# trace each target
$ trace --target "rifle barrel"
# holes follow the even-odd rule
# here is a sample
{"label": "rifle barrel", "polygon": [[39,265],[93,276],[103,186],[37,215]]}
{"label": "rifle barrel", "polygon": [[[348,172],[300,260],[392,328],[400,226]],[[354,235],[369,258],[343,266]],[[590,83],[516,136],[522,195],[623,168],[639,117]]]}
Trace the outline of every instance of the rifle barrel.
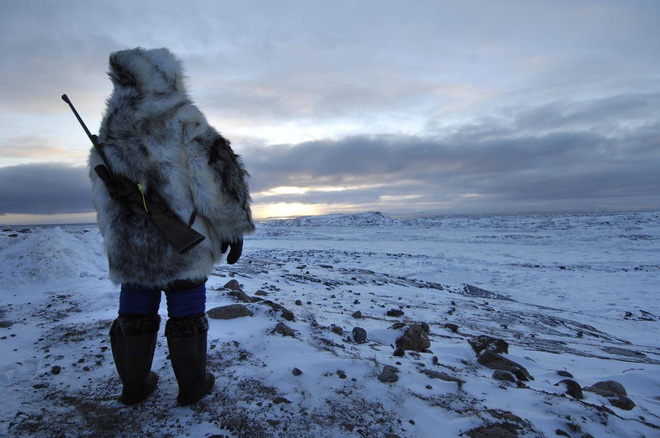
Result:
{"label": "rifle barrel", "polygon": [[70,107],[74,114],[77,119],[87,135],[92,143],[96,146],[96,142],[94,137],[88,129],[86,125],[70,100],[66,94],[61,95],[62,99],[62,100],[66,102]]}

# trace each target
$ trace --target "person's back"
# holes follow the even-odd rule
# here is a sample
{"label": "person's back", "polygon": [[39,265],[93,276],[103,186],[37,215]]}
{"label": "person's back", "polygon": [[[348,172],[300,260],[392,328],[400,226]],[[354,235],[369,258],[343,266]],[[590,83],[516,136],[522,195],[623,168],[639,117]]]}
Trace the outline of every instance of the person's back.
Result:
{"label": "person's back", "polygon": [[144,195],[164,203],[175,216],[206,238],[183,255],[165,239],[153,220],[145,204],[112,194],[93,169],[104,161],[94,148],[89,157],[90,176],[93,184],[93,199],[109,262],[110,279],[121,286],[119,314],[111,329],[111,343],[117,369],[123,383],[122,402],[128,405],[142,401],[155,389],[158,377],[150,370],[160,321],[158,313],[162,290],[166,293],[169,319],[165,330],[172,362],[179,386],[179,403],[184,404],[194,403],[211,389],[214,378],[206,369],[206,335],[208,324],[205,313],[205,279],[228,248],[227,262],[235,263],[241,255],[244,234],[253,231],[246,171],[226,140],[210,125],[186,94],[180,62],[166,49],[144,50],[140,48],[111,53],[109,74],[114,86],[101,126],[98,143],[112,174],[129,179]]}

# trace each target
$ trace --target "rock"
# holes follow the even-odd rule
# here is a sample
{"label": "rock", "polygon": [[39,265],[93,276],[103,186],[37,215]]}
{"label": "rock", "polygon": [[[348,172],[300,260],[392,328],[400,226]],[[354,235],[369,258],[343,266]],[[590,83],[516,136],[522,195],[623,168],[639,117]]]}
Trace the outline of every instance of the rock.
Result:
{"label": "rock", "polygon": [[499,370],[495,370],[493,373],[492,378],[498,380],[512,382],[516,382],[516,378],[514,375],[507,371]]}
{"label": "rock", "polygon": [[248,303],[255,301],[246,294],[246,293],[241,290],[240,290],[235,291],[233,290],[228,293],[229,296],[233,297],[238,301]]}
{"label": "rock", "polygon": [[292,371],[292,374],[295,376],[299,376],[303,374],[303,373],[300,369],[296,368],[295,367]]}
{"label": "rock", "polygon": [[420,323],[415,323],[409,326],[401,337],[396,340],[396,346],[405,350],[409,350],[421,352],[429,348],[431,344],[428,334],[429,334],[429,328],[428,324],[422,322]]}
{"label": "rock", "polygon": [[496,353],[508,353],[508,343],[504,340],[495,338],[485,335],[479,335],[481,336],[474,337],[468,340],[468,342],[476,353],[477,355],[485,349],[487,349]]}
{"label": "rock", "polygon": [[488,349],[484,349],[478,357],[478,363],[491,369],[507,371],[513,374],[520,380],[524,381],[535,380],[524,367]]}
{"label": "rock", "polygon": [[13,321],[7,320],[3,320],[1,321],[0,322],[0,328],[8,328],[14,325]]}
{"label": "rock", "polygon": [[379,376],[378,375],[378,380],[385,383],[394,383],[398,381],[398,369],[395,367],[389,365],[385,365],[383,370]]}
{"label": "rock", "polygon": [[627,397],[627,392],[624,386],[618,382],[610,380],[598,382],[592,386],[583,388],[586,391],[596,393],[608,399],[611,404],[616,407],[625,410],[632,410],[636,405],[631,399]]}
{"label": "rock", "polygon": [[634,402],[629,398],[625,396],[620,395],[617,397],[608,397],[608,399],[612,405],[620,409],[627,410],[631,410],[636,406]]}
{"label": "rock", "polygon": [[422,373],[426,375],[432,379],[439,379],[444,381],[455,382],[457,383],[460,389],[465,382],[465,381],[459,378],[450,375],[446,373],[432,370],[423,370]]}
{"label": "rock", "polygon": [[233,304],[230,305],[218,307],[211,309],[207,312],[209,318],[214,319],[219,319],[226,320],[233,319],[241,317],[249,316],[253,316],[253,312],[245,306],[241,304]]}
{"label": "rock", "polygon": [[447,323],[443,326],[446,328],[450,330],[451,332],[456,333],[457,333],[459,326],[455,324],[451,323]]}
{"label": "rock", "polygon": [[292,322],[290,321],[294,321],[295,317],[293,313],[290,311],[286,309],[284,309],[281,314],[281,317],[286,320]]}
{"label": "rock", "polygon": [[332,323],[330,330],[334,333],[340,336],[343,335],[343,329],[340,327],[333,324]]}
{"label": "rock", "polygon": [[57,375],[61,373],[62,369],[62,367],[58,365],[56,365],[52,367],[51,372],[53,375]]}
{"label": "rock", "polygon": [[363,318],[362,312],[361,311],[357,311],[352,314],[352,316],[353,318],[358,319]]}
{"label": "rock", "polygon": [[394,317],[398,317],[404,315],[404,313],[402,310],[398,309],[391,309],[387,311],[387,316]]}
{"label": "rock", "polygon": [[518,438],[518,433],[514,431],[516,429],[510,430],[506,427],[514,428],[514,425],[506,423],[502,424],[493,424],[481,427],[465,432],[465,435],[471,438]]}
{"label": "rock", "polygon": [[564,370],[558,370],[557,373],[559,376],[564,377],[570,378],[574,378],[574,377],[571,373]]}
{"label": "rock", "polygon": [[268,293],[262,290],[257,290],[255,293],[255,295],[260,296],[267,296],[268,294]]}
{"label": "rock", "polygon": [[241,289],[240,283],[237,280],[233,279],[232,279],[223,286],[226,290],[227,289],[235,291],[240,291]]}
{"label": "rock", "polygon": [[573,380],[567,379],[559,382],[554,386],[562,384],[566,387],[566,393],[575,399],[580,400],[584,398],[581,386]]}
{"label": "rock", "polygon": [[606,381],[598,382],[590,387],[585,387],[584,390],[596,393],[605,397],[618,395],[627,396],[627,392],[624,386],[615,381],[610,380]]}
{"label": "rock", "polygon": [[283,397],[276,397],[273,401],[274,404],[279,404],[284,403],[289,404],[293,403],[291,401]]}
{"label": "rock", "polygon": [[284,336],[288,336],[295,337],[295,330],[289,327],[282,323],[278,323],[274,330],[275,333],[278,333]]}
{"label": "rock", "polygon": [[302,306],[302,301],[298,299],[298,300],[295,301],[295,305],[300,306]]}
{"label": "rock", "polygon": [[398,347],[394,350],[393,355],[393,356],[397,357],[401,357],[405,356],[405,351],[403,348],[399,347]]}
{"label": "rock", "polygon": [[352,331],[353,338],[356,343],[362,343],[366,342],[367,337],[367,333],[366,330],[360,327],[354,327]]}

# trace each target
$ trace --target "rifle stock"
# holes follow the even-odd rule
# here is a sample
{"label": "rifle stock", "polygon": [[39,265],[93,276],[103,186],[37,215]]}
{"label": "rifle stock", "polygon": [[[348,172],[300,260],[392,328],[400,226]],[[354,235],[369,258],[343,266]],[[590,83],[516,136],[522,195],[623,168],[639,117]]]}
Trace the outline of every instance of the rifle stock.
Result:
{"label": "rifle stock", "polygon": [[104,163],[103,165],[97,165],[94,169],[98,176],[105,184],[111,196],[116,198],[128,200],[133,203],[143,206],[155,226],[163,236],[180,254],[184,254],[203,241],[205,237],[187,225],[170,210],[165,203],[156,199],[147,192],[146,196],[139,188],[137,184],[122,176],[113,174],[107,162],[101,146],[97,141],[97,137],[90,132],[66,94],[61,97],[70,107]]}

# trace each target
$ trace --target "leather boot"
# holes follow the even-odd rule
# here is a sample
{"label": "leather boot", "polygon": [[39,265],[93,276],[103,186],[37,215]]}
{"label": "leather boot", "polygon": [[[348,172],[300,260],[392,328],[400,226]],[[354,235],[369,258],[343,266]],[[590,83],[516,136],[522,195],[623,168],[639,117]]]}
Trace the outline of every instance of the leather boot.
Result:
{"label": "leather boot", "polygon": [[156,388],[158,381],[158,375],[150,370],[152,365],[160,321],[160,315],[124,315],[117,318],[113,323],[110,331],[111,347],[116,367],[123,385],[122,393],[119,399],[123,404],[130,405],[139,403],[147,398]]}
{"label": "leather boot", "polygon": [[206,372],[208,319],[204,313],[180,318],[171,317],[167,323],[165,332],[167,339],[173,370],[179,386],[179,393],[177,399],[180,405],[189,405],[197,402],[212,389],[216,378],[213,374]]}

